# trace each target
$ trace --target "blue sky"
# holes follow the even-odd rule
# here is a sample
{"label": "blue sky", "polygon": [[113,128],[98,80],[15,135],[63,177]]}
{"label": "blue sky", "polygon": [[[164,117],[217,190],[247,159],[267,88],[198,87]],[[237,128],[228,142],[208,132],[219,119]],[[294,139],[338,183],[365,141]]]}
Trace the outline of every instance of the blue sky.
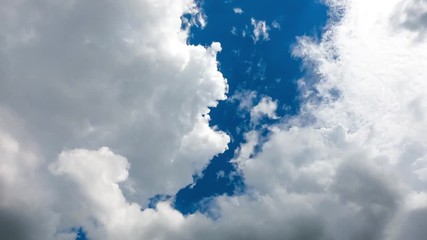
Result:
{"label": "blue sky", "polygon": [[[299,105],[296,81],[303,76],[301,60],[292,55],[292,48],[299,36],[311,36],[319,39],[327,21],[327,7],[317,0],[306,0],[302,1],[292,0],[279,2],[275,1],[251,2],[245,1],[202,1],[198,2],[206,15],[208,24],[203,28],[193,28],[191,32],[190,43],[208,46],[213,41],[221,42],[222,50],[218,56],[219,66],[221,71],[227,79],[229,85],[228,100],[219,103],[218,107],[211,109],[211,124],[228,133],[233,138],[226,152],[215,157],[204,172],[202,178],[197,178],[196,182],[178,192],[175,205],[182,213],[191,213],[199,209],[201,201],[216,195],[227,194],[231,195],[237,192],[244,191],[244,182],[240,174],[231,180],[227,176],[236,169],[229,162],[233,159],[236,148],[244,141],[243,133],[250,128],[249,112],[243,113],[238,109],[239,101],[229,101],[237,92],[256,92],[255,102],[259,101],[262,96],[269,96],[278,101],[277,114],[281,116],[292,115],[298,112]],[[268,27],[269,40],[261,40],[254,42],[253,35],[254,27],[251,23],[251,19],[265,21]],[[224,170],[225,177],[218,178],[217,173]],[[235,13],[234,9],[241,9],[243,13]],[[246,36],[242,36],[242,31],[248,32]],[[275,29],[273,22],[278,24]],[[232,33],[233,29],[238,33]]]}
{"label": "blue sky", "polygon": [[195,0],[74,0],[70,1],[44,0],[3,0],[0,6],[0,239],[27,240],[200,240],[267,240],[282,239],[305,240],[421,240],[427,235],[427,106],[427,2],[420,0],[292,0],[285,1]]}

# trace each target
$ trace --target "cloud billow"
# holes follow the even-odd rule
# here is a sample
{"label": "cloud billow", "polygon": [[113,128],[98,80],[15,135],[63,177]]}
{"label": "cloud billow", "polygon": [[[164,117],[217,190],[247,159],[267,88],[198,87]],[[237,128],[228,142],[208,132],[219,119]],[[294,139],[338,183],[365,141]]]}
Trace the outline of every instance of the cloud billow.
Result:
{"label": "cloud billow", "polygon": [[[0,166],[0,208],[9,219],[2,219],[2,231],[7,225],[12,234],[15,225],[21,222],[33,239],[56,239],[69,234],[67,229],[81,225],[86,229],[91,229],[89,236],[103,236],[103,230],[90,228],[92,220],[107,227],[106,219],[97,215],[98,200],[86,195],[107,196],[116,196],[126,204],[121,191],[109,194],[105,192],[116,188],[98,188],[94,182],[104,179],[99,185],[110,182],[118,188],[117,182],[109,169],[114,166],[127,175],[121,178],[121,187],[127,196],[144,206],[150,197],[158,193],[172,194],[185,185],[191,183],[193,174],[201,171],[212,157],[226,149],[229,138],[226,134],[209,126],[209,107],[215,107],[218,101],[226,98],[227,83],[217,68],[216,53],[222,49],[218,42],[207,48],[187,44],[188,29],[182,29],[182,15],[187,14],[200,17],[195,3],[191,1],[68,1],[59,3],[49,0],[45,1],[5,1],[0,5],[0,80],[0,150],[2,158]],[[104,156],[103,146],[127,160],[130,166],[119,164],[114,160],[96,163],[97,156]],[[59,155],[60,165],[52,167]],[[86,210],[78,209],[86,205],[94,207]],[[69,156],[65,162],[60,161],[63,155]],[[40,220],[33,219],[32,215],[40,215]],[[98,168],[91,172],[86,168]]]}

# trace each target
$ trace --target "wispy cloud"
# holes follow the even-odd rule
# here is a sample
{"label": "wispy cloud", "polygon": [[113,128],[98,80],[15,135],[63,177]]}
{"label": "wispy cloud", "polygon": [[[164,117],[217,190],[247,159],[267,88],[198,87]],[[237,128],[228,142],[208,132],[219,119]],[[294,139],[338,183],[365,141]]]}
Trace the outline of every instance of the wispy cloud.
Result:
{"label": "wispy cloud", "polygon": [[259,20],[261,21],[258,21],[253,18],[251,18],[251,23],[254,29],[253,30],[253,35],[252,37],[254,41],[254,43],[258,42],[260,40],[268,41],[269,39],[269,32],[268,34],[269,28],[265,21]]}

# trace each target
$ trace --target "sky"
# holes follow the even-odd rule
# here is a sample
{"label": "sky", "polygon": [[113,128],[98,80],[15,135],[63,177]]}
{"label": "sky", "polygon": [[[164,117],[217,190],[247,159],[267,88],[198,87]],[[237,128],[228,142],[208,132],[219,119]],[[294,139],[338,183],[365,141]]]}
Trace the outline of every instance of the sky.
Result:
{"label": "sky", "polygon": [[427,109],[427,0],[289,0],[285,1],[195,0],[64,0],[3,0],[0,8],[0,238],[18,240],[177,239],[273,240],[278,239],[301,240],[418,240],[427,235]]}

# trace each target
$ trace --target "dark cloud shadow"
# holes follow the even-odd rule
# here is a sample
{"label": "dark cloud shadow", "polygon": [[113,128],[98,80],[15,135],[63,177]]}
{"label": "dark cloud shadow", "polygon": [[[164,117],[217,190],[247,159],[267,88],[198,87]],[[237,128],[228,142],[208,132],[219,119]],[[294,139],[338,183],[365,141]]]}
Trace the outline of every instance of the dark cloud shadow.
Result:
{"label": "dark cloud shadow", "polygon": [[420,210],[416,210],[409,214],[409,215],[405,222],[403,223],[402,228],[401,234],[399,238],[399,239],[414,240],[425,239],[427,235],[427,230],[426,226],[427,222],[427,208],[425,208]]}
{"label": "dark cloud shadow", "polygon": [[32,228],[33,224],[30,223],[26,216],[20,216],[20,214],[6,209],[0,209],[0,233],[1,239],[26,240],[36,239],[37,237],[32,234],[33,230]]}

